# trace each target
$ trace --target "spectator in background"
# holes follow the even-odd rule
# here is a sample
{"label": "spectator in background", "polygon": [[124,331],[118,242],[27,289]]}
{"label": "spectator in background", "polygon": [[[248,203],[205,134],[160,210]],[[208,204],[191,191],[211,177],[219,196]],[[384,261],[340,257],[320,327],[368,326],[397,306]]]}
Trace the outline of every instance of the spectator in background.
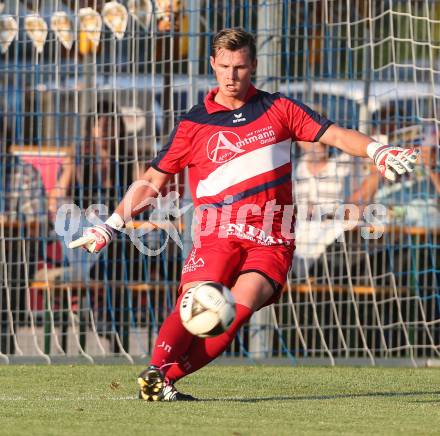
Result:
{"label": "spectator in background", "polygon": [[[415,330],[414,334],[422,336],[414,342],[425,340],[426,328],[430,331],[435,344],[440,342],[440,328],[437,321],[440,315],[439,297],[440,281],[440,252],[438,240],[438,232],[440,228],[440,158],[439,154],[440,134],[438,126],[430,126],[421,129],[421,138],[417,138],[420,144],[421,163],[416,169],[413,178],[402,177],[392,186],[385,182],[376,193],[375,202],[384,204],[389,212],[389,219],[391,226],[399,230],[387,250],[385,255],[389,270],[393,271],[398,289],[420,297],[420,303],[428,326]],[[410,138],[412,142],[416,142],[414,138]]]}
{"label": "spectator in background", "polygon": [[[331,151],[328,146],[320,142],[309,142],[297,141],[302,153],[297,164],[293,166],[294,188],[294,200],[298,210],[296,225],[296,250],[294,258],[293,269],[294,274],[299,277],[304,275],[308,269],[315,265],[314,275],[322,275],[321,269],[322,257],[326,251],[331,252],[339,249],[331,244],[344,233],[343,219],[361,219],[363,210],[376,192],[380,176],[374,165],[369,165],[369,175],[363,178],[362,183],[355,186],[358,178],[360,167],[356,171],[356,164],[352,157],[344,153],[331,155]],[[340,215],[339,207],[345,203],[358,205],[359,216],[351,216],[347,213]]]}
{"label": "spectator in background", "polygon": [[422,164],[429,183],[431,187],[431,191],[435,196],[438,199],[440,192],[440,129],[438,126],[425,130],[425,135],[421,149],[422,159]]}
{"label": "spectator in background", "polygon": [[[128,146],[122,115],[116,112],[115,107],[107,101],[98,103],[97,114],[89,117],[86,122],[85,131],[87,136],[82,143],[78,145],[75,156],[66,158],[63,163],[57,186],[50,194],[49,204],[51,212],[55,214],[59,206],[64,203],[74,203],[84,211],[92,205],[104,205],[110,210],[114,209],[133,180],[134,167]],[[97,324],[98,331],[110,339],[112,351],[119,352],[119,343],[114,334],[123,335],[127,292],[124,284],[127,278],[125,275],[128,270],[133,274],[142,273],[136,268],[142,268],[142,262],[136,262],[133,258],[138,255],[137,251],[132,249],[125,239],[120,238],[107,253],[91,255],[84,250],[71,250],[65,247],[64,254],[66,268],[58,268],[53,279],[61,279],[66,282],[81,282],[98,281],[103,284],[104,293],[100,291],[92,292],[91,301],[98,313]],[[71,240],[81,235],[84,227],[91,225],[82,215],[79,229],[70,235]],[[70,241],[65,239],[66,244]]]}
{"label": "spectator in background", "polygon": [[[106,101],[98,103],[97,116],[92,115],[87,119],[85,128],[86,136],[85,141],[78,145],[75,157],[65,157],[56,188],[49,193],[49,209],[54,216],[59,206],[64,203],[74,203],[84,210],[95,204],[104,205],[110,210],[117,205],[123,192],[129,187],[133,180],[133,166],[127,144],[124,124],[121,115],[116,112],[114,106]],[[63,278],[75,281],[83,281],[91,278],[102,279],[105,273],[114,273],[118,277],[106,277],[110,280],[120,278],[117,267],[109,270],[107,265],[100,271],[98,260],[98,256],[88,256],[81,250],[66,250],[65,254],[68,259],[70,268],[69,273],[70,277]],[[73,239],[89,224],[84,218],[80,224],[80,228],[77,233],[70,235]],[[108,253],[112,263],[122,262],[121,256],[116,256],[116,253]]]}
{"label": "spectator in background", "polygon": [[[38,257],[40,250],[41,239],[47,236],[48,222],[46,196],[42,179],[39,172],[30,164],[26,163],[17,155],[13,153],[13,138],[5,117],[0,119],[0,143],[1,149],[7,152],[1,156],[0,175],[0,224],[4,238],[0,251],[0,255],[3,265],[0,272],[1,290],[0,298],[1,336],[1,353],[12,354],[16,351],[13,334],[16,330],[18,325],[26,321],[26,292],[37,268]],[[7,313],[10,309],[12,317]]]}
{"label": "spectator in background", "polygon": [[85,128],[86,136],[83,142],[78,145],[75,156],[66,158],[56,188],[49,196],[50,209],[56,210],[61,200],[72,199],[80,203],[80,207],[85,208],[99,202],[110,207],[118,201],[119,190],[123,190],[125,185],[130,185],[133,179],[131,160],[127,144],[124,123],[120,114],[116,113],[113,105],[106,101],[98,103],[97,114],[88,117]]}

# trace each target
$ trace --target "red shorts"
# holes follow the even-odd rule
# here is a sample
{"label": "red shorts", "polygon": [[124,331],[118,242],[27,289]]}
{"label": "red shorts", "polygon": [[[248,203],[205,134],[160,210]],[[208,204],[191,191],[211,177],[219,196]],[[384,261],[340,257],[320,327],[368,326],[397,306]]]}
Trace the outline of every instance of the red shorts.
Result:
{"label": "red shorts", "polygon": [[211,236],[202,239],[200,248],[193,248],[185,262],[182,273],[180,289],[184,284],[196,281],[213,281],[221,283],[231,289],[239,276],[247,272],[257,272],[266,277],[271,283],[275,282],[276,291],[273,297],[267,304],[277,301],[292,263],[294,247],[290,246],[278,245],[261,245],[252,241],[235,238],[220,238]]}

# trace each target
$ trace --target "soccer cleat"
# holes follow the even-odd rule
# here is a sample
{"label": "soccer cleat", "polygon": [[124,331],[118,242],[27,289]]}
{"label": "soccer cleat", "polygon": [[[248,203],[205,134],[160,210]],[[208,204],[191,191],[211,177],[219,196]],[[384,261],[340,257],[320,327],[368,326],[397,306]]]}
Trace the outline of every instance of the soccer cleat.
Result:
{"label": "soccer cleat", "polygon": [[198,399],[188,394],[184,394],[178,391],[172,383],[168,383],[163,390],[163,397],[162,401],[198,401]]}
{"label": "soccer cleat", "polygon": [[137,381],[140,387],[139,398],[145,401],[196,401],[196,398],[189,395],[178,392],[174,385],[166,380],[161,370],[155,366],[151,366],[139,374]]}
{"label": "soccer cleat", "polygon": [[165,381],[164,376],[162,372],[159,368],[154,366],[150,366],[145,370],[140,373],[137,379],[138,383],[140,387],[139,395],[139,399],[142,399],[146,401],[162,401],[163,397],[163,393],[165,385]]}

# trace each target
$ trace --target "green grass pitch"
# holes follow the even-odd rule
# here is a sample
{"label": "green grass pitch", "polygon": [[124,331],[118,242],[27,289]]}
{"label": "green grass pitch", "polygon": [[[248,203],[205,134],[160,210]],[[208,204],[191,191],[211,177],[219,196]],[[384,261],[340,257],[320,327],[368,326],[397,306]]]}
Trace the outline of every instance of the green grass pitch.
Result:
{"label": "green grass pitch", "polygon": [[352,434],[440,434],[440,369],[293,367],[279,366],[210,366],[183,380],[177,385],[181,391],[198,396],[202,401],[195,403],[148,403],[137,400],[136,376],[142,368],[134,366],[82,366],[78,365],[52,366],[12,366],[0,366],[0,434],[5,435],[168,435],[233,435]]}

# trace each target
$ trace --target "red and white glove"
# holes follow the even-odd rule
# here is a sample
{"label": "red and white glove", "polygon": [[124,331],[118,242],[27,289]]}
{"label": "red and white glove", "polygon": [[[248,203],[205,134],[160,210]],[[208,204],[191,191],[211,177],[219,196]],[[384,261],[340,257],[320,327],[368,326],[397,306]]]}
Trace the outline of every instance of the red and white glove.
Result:
{"label": "red and white glove", "polygon": [[83,236],[69,243],[69,248],[76,248],[81,247],[92,253],[98,253],[113,239],[115,232],[120,230],[124,226],[124,222],[120,216],[114,213],[104,224],[99,224],[85,230]]}
{"label": "red and white glove", "polygon": [[418,159],[419,151],[413,148],[407,149],[385,145],[375,142],[373,142],[367,145],[367,154],[374,162],[382,176],[392,181],[396,181],[396,176],[412,172],[414,169],[414,165]]}

